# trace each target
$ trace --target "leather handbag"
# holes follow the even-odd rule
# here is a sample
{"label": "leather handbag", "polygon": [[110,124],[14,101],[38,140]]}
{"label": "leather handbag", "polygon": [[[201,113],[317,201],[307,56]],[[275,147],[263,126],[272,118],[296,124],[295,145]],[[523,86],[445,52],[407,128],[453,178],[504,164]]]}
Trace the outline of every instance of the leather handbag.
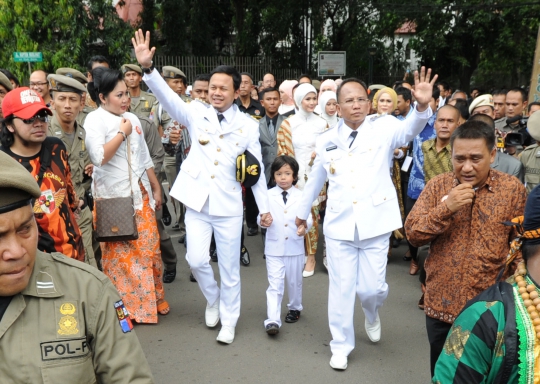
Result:
{"label": "leather handbag", "polygon": [[[133,194],[129,197],[107,198],[95,198],[96,220],[96,240],[100,242],[114,242],[135,240],[139,238],[136,222],[135,211],[133,201]],[[128,136],[127,141],[127,152],[130,189],[132,184],[131,159],[131,154],[130,141]]]}

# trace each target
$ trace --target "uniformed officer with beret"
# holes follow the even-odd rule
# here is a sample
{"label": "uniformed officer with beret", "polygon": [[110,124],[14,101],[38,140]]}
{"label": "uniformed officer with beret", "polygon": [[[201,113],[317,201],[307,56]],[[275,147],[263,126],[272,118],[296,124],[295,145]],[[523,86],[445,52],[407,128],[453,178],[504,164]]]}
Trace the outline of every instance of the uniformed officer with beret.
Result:
{"label": "uniformed officer with beret", "polygon": [[47,134],[61,139],[67,150],[72,182],[81,208],[77,221],[80,228],[85,250],[85,262],[96,267],[97,265],[94,255],[92,244],[93,217],[88,202],[87,193],[90,189],[92,179],[93,165],[90,160],[85,142],[86,136],[86,130],[75,120],[84,104],[86,89],[79,81],[66,76],[50,74],[47,78],[51,85],[52,98],[51,107],[54,111],[53,117],[50,121]]}
{"label": "uniformed officer with beret", "polygon": [[[84,74],[77,70],[72,68],[59,68],[55,71],[57,75],[62,75],[76,80],[81,83],[85,88],[89,81]],[[77,117],[77,123],[82,126],[84,126],[84,122],[88,113],[89,113],[96,109],[90,106],[86,105],[86,95],[87,93],[85,89],[85,94],[83,94],[82,107]]]}
{"label": "uniformed officer with beret", "polygon": [[12,83],[10,81],[7,76],[0,72],[0,117],[4,118],[3,117],[1,106],[2,101],[6,94],[13,89]]}
{"label": "uniformed officer with beret", "polygon": [[121,68],[122,72],[124,75],[124,79],[131,97],[131,104],[130,111],[135,114],[145,116],[153,120],[157,109],[157,99],[151,94],[141,90],[140,85],[142,81],[142,70],[138,65],[128,64],[124,64]]}
{"label": "uniformed officer with beret", "polygon": [[37,250],[38,229],[32,208],[32,200],[40,197],[41,191],[35,180],[27,170],[8,155],[0,152],[0,263],[0,363],[0,382],[5,383],[153,383],[151,371],[122,300],[109,279],[96,269],[58,253],[46,254]]}

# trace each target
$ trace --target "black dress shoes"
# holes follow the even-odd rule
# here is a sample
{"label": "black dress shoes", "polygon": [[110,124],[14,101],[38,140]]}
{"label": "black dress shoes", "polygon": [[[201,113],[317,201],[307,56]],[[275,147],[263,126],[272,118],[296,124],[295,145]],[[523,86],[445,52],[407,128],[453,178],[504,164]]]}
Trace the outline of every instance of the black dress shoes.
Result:
{"label": "black dress shoes", "polygon": [[250,258],[249,253],[245,246],[242,246],[241,250],[240,259],[242,265],[245,266],[249,266],[250,264]]}
{"label": "black dress shoes", "polygon": [[163,281],[165,283],[171,283],[175,280],[176,274],[176,268],[169,270],[164,272]]}
{"label": "black dress shoes", "polygon": [[274,323],[270,323],[266,325],[265,329],[267,334],[270,335],[276,335],[278,332],[279,334],[279,328],[278,324]]}
{"label": "black dress shoes", "polygon": [[191,282],[197,282],[197,281],[194,276],[193,273],[190,273],[190,274],[189,278]]}
{"label": "black dress shoes", "polygon": [[210,249],[210,257],[212,262],[218,262],[218,257],[217,250],[213,249]]}
{"label": "black dress shoes", "polygon": [[294,323],[298,321],[300,317],[301,311],[297,310],[289,310],[285,318],[285,322],[290,323]]}
{"label": "black dress shoes", "polygon": [[253,236],[257,235],[258,231],[258,228],[256,227],[248,227],[247,235],[249,236]]}

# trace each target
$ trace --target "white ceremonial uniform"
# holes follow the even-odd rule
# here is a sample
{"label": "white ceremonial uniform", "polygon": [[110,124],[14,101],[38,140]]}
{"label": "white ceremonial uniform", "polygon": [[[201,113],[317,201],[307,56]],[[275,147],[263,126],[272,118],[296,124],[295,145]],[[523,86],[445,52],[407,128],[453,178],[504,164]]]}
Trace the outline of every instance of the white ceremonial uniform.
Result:
{"label": "white ceremonial uniform", "polygon": [[[296,211],[302,196],[302,192],[294,186],[287,190],[287,202],[285,203],[283,197],[284,190],[277,186],[268,191],[270,212],[273,218],[273,223],[266,231],[265,251],[269,286],[267,290],[267,313],[268,319],[264,321],[265,326],[270,323],[277,323],[281,328],[281,304],[284,292],[285,278],[287,282],[287,290],[289,298],[288,309],[302,311],[302,275],[305,254],[304,243],[304,236],[298,236],[295,223]],[[307,221],[306,234],[313,224],[311,214]],[[260,224],[260,216],[257,223]]]}
{"label": "white ceremonial uniform", "polygon": [[[194,101],[188,104],[181,100],[167,85],[155,69],[151,74],[144,74],[145,82],[172,118],[188,128],[192,143],[190,154],[182,163],[181,169],[169,194],[186,205],[186,236],[188,248],[186,258],[195,277],[208,303],[212,305],[219,299],[220,318],[222,325],[235,327],[240,313],[240,238],[243,222],[242,187],[236,179],[236,157],[248,150],[255,156],[261,165],[260,179],[252,188],[260,213],[268,213],[268,204],[266,180],[264,176],[259,138],[258,122],[240,111],[235,104],[223,113],[224,118],[220,125],[216,110],[211,106],[199,101]],[[221,282],[221,292],[214,277],[208,255],[212,231],[215,235]]]}
{"label": "white ceremonial uniform", "polygon": [[328,268],[330,281],[328,307],[330,328],[333,338],[330,344],[333,355],[348,356],[355,344],[353,319],[354,313],[355,294],[359,295],[368,323],[375,323],[379,308],[387,297],[388,287],[385,278],[390,232],[402,226],[396,191],[390,175],[392,153],[395,148],[403,146],[419,134],[432,114],[431,109],[420,113],[416,109],[404,122],[390,116],[377,117],[373,115],[367,116],[359,128],[355,140],[350,136],[353,131],[341,120],[335,128],[324,133],[317,139],[316,158],[297,213],[298,218],[304,219],[310,216],[311,204],[328,178],[329,188],[324,227],[326,239]]}

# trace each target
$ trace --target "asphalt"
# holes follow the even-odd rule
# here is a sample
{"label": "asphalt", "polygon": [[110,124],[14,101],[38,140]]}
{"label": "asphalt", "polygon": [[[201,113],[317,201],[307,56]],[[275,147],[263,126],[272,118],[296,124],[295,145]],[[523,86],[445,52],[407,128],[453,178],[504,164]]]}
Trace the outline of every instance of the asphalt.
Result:
{"label": "asphalt", "polygon": [[[189,281],[189,268],[185,258],[185,247],[178,243],[178,233],[168,228],[178,255],[177,278],[172,284],[165,284],[166,296],[172,311],[166,316],[160,316],[158,325],[136,325],[136,331],[153,372],[155,383],[429,383],[429,347],[426,334],[424,313],[417,308],[420,290],[417,276],[409,276],[409,263],[401,259],[406,250],[405,242],[394,250],[387,267],[387,280],[390,289],[388,299],[380,310],[382,333],[381,341],[375,344],[369,341],[364,329],[364,315],[358,300],[355,311],[356,347],[349,356],[347,371],[335,371],[329,365],[331,354],[329,343],[331,339],[327,318],[328,274],[322,262],[322,249],[318,250],[315,275],[303,280],[303,310],[300,320],[293,324],[284,323],[277,336],[268,336],[264,330],[263,322],[266,317],[266,291],[268,284],[261,236],[247,237],[245,243],[251,255],[251,266],[241,267],[242,305],[234,342],[229,345],[219,344],[216,340],[220,327],[208,328],[204,322],[205,300],[196,283]],[[219,277],[217,263],[211,263],[217,279]],[[286,294],[281,315],[286,315]]]}

